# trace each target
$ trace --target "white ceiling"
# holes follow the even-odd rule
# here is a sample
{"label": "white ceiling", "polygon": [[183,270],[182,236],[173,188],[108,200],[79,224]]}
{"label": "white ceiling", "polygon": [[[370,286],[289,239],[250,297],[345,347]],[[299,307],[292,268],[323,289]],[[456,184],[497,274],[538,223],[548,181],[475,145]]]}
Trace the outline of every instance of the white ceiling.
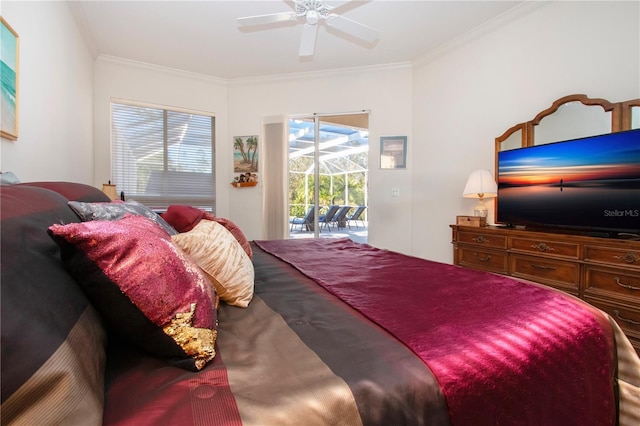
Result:
{"label": "white ceiling", "polygon": [[252,28],[240,28],[236,21],[238,17],[293,11],[294,3],[288,0],[182,1],[102,1],[86,0],[69,2],[82,31],[96,55],[104,55],[168,67],[226,79],[253,77],[409,62],[429,54],[439,47],[492,20],[524,1],[503,1],[354,0],[335,9],[334,12],[378,30],[380,35],[376,42],[368,44],[322,24],[319,29],[314,57],[298,57],[299,42],[303,26],[302,21],[287,22]]}

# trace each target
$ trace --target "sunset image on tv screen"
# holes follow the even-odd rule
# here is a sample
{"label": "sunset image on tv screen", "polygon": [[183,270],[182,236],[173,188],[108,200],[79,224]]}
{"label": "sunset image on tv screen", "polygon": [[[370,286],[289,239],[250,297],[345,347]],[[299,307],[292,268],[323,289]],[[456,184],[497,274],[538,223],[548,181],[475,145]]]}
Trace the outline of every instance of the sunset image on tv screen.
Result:
{"label": "sunset image on tv screen", "polygon": [[640,229],[640,129],[500,152],[498,154],[498,221],[513,224],[540,224],[619,229]]}

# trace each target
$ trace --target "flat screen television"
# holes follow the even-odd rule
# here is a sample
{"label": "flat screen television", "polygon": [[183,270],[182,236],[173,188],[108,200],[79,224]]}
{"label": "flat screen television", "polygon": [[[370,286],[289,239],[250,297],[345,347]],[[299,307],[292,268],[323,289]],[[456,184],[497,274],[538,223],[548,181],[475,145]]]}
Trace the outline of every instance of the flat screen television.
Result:
{"label": "flat screen television", "polygon": [[612,237],[640,235],[640,129],[638,129],[498,152],[497,175],[498,192],[496,208],[496,223],[509,226],[548,227],[583,230]]}

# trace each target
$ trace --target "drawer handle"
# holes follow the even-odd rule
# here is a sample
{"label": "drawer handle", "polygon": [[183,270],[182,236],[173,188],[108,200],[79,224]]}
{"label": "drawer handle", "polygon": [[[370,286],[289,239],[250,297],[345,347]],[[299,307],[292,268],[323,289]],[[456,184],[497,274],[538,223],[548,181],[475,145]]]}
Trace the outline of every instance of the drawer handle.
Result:
{"label": "drawer handle", "polygon": [[624,288],[632,290],[640,290],[640,287],[637,287],[630,285],[622,283],[620,278],[616,276],[617,277],[614,277],[615,280],[617,285]]}
{"label": "drawer handle", "polygon": [[555,270],[556,268],[552,266],[547,265],[543,265],[532,263],[531,262],[531,266],[538,269],[547,270]]}
{"label": "drawer handle", "polygon": [[555,251],[555,249],[549,246],[542,242],[538,243],[540,244],[535,244],[530,247],[538,250],[542,252],[546,252]]}
{"label": "drawer handle", "polygon": [[476,258],[478,260],[482,262],[486,262],[490,261],[491,257],[491,255],[487,255],[484,257],[479,257],[481,256],[477,253],[474,253],[474,255]]}
{"label": "drawer handle", "polygon": [[636,325],[640,325],[640,322],[635,321],[621,316],[618,310],[614,310],[615,316],[620,320],[626,322],[630,324]]}
{"label": "drawer handle", "polygon": [[490,241],[481,235],[477,237],[472,239],[474,242],[481,243],[487,243]]}
{"label": "drawer handle", "polygon": [[640,257],[637,256],[633,253],[628,252],[630,253],[627,253],[623,256],[613,256],[616,260],[621,260],[629,264],[632,264],[638,261],[640,261]]}

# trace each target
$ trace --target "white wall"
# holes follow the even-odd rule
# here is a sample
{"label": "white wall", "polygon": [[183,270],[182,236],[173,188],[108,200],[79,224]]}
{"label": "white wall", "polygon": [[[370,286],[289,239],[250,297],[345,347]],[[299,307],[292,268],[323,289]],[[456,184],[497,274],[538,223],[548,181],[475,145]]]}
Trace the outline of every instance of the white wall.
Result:
{"label": "white wall", "polygon": [[1,14],[19,35],[19,106],[18,141],[1,140],[0,171],[12,171],[23,181],[54,180],[65,180],[93,184],[93,58],[78,29],[66,2],[30,2],[2,1]]}
{"label": "white wall", "polygon": [[535,4],[530,12],[495,30],[482,35],[475,34],[463,45],[415,68],[413,91],[414,137],[414,154],[422,166],[412,168],[414,195],[412,219],[414,226],[412,253],[417,256],[448,262],[452,261],[451,232],[448,225],[455,222],[455,215],[471,215],[476,201],[462,198],[461,194],[469,173],[478,168],[494,169],[494,139],[515,124],[533,119],[538,112],[550,106],[553,101],[565,95],[582,93],[616,102],[640,97],[640,2],[555,2]]}
{"label": "white wall", "polygon": [[[370,111],[369,198],[368,218],[369,222],[369,243],[406,253],[411,251],[411,191],[412,114],[412,69],[407,63],[378,68],[358,69],[257,80],[235,81],[229,88],[229,131],[231,136],[261,134],[262,118],[267,116],[299,114],[356,112],[366,110]],[[261,191],[231,188],[231,217],[252,239],[264,238],[261,226]],[[407,170],[379,170],[379,136],[393,136],[408,135],[409,155]],[[391,187],[400,189],[400,197],[391,197]],[[270,165],[261,163],[262,168]]]}
{"label": "white wall", "polygon": [[227,142],[227,90],[225,81],[212,77],[107,57],[101,57],[96,61],[95,70],[95,182],[105,182],[111,178],[110,127],[110,104],[112,99],[121,99],[206,112],[215,114],[216,122],[216,199],[217,215],[224,217],[229,216],[228,184],[222,185],[228,180],[230,166],[225,161],[219,160],[232,156],[232,147]]}

